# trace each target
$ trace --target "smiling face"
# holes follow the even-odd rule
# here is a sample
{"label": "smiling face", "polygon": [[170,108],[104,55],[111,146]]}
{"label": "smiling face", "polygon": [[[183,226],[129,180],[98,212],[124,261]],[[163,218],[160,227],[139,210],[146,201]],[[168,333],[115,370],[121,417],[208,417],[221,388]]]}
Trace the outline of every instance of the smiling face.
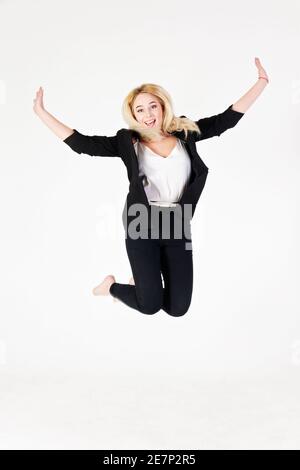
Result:
{"label": "smiling face", "polygon": [[[135,119],[146,128],[151,128],[161,129],[162,122],[163,118],[163,110],[161,105],[158,99],[155,95],[148,93],[139,93],[136,97],[133,103],[133,111]],[[148,125],[149,121],[153,121],[154,119],[154,123]]]}

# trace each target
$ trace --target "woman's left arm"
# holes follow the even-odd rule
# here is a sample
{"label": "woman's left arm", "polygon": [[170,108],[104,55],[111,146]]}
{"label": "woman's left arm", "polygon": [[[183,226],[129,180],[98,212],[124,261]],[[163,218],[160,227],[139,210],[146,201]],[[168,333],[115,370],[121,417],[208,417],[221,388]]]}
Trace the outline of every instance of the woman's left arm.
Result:
{"label": "woman's left arm", "polygon": [[262,92],[266,86],[269,82],[268,76],[265,70],[262,66],[260,61],[258,57],[255,57],[255,64],[258,70],[258,79],[256,83],[237,101],[232,105],[232,109],[240,112],[245,113],[258,97]]}

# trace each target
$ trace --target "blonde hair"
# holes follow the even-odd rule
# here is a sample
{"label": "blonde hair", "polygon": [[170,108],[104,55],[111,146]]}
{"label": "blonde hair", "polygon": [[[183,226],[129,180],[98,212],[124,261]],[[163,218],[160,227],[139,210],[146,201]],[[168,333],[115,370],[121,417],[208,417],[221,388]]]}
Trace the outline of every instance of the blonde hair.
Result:
{"label": "blonde hair", "polygon": [[[195,122],[188,118],[184,117],[175,117],[173,110],[173,106],[171,97],[167,91],[162,87],[158,85],[150,83],[144,83],[130,91],[130,92],[125,99],[122,106],[122,114],[125,121],[128,125],[130,129],[136,131],[144,141],[148,142],[152,140],[158,140],[162,133],[171,133],[175,131],[184,131],[185,137],[186,139],[189,131],[194,131],[200,134],[201,132]],[[162,126],[161,130],[153,128],[146,128],[135,119],[133,109],[133,103],[139,93],[150,93],[156,96],[162,107],[163,115]]]}

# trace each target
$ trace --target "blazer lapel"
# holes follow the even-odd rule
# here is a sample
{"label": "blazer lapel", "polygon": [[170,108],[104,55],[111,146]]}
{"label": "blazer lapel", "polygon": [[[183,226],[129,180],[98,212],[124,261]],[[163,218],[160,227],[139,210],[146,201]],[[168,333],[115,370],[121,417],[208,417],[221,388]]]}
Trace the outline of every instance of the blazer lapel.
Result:
{"label": "blazer lapel", "polygon": [[[122,137],[125,148],[129,150],[130,156],[130,161],[132,170],[136,178],[138,178],[139,172],[138,156],[135,150],[133,139],[136,141],[139,139],[139,135],[136,131],[129,129],[122,129],[123,132]],[[191,161],[192,169],[193,176],[192,174],[192,179],[199,174],[197,165],[195,163],[195,155],[193,150],[193,146],[191,140],[191,136],[189,132],[186,139],[183,129],[182,131],[175,131],[170,133],[180,139],[183,143],[187,151]]]}

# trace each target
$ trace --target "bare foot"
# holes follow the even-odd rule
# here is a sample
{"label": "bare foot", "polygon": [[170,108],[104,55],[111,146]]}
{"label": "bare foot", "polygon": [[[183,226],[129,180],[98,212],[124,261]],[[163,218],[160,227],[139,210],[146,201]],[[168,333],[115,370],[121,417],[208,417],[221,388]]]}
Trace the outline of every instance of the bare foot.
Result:
{"label": "bare foot", "polygon": [[115,278],[113,275],[109,275],[105,277],[101,284],[100,284],[93,289],[93,294],[96,295],[106,295],[104,296],[110,295],[110,294],[109,290],[112,284],[116,282]]}

